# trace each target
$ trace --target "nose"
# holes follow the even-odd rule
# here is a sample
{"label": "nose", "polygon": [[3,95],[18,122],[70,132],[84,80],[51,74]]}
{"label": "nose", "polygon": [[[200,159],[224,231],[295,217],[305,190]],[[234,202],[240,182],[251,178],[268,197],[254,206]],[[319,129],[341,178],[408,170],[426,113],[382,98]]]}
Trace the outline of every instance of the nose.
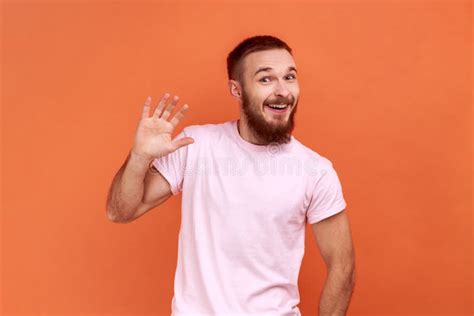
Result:
{"label": "nose", "polygon": [[281,82],[279,81],[276,87],[275,94],[278,96],[285,97],[285,98],[289,96],[290,92],[285,82]]}

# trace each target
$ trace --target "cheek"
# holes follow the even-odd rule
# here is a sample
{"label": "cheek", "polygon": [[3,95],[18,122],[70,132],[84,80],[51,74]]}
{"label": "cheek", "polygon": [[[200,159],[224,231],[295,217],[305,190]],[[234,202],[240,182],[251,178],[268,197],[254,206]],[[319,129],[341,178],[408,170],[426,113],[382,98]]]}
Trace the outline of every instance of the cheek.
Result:
{"label": "cheek", "polygon": [[262,106],[265,101],[271,96],[272,92],[272,91],[271,87],[261,87],[254,86],[249,96],[251,98],[252,102],[253,103]]}
{"label": "cheek", "polygon": [[298,100],[299,98],[299,93],[300,93],[299,89],[295,89],[291,91],[291,93],[295,100]]}
{"label": "cheek", "polygon": [[253,96],[253,103],[258,104],[256,105],[261,105],[265,102],[266,98],[266,96],[265,95],[257,94]]}
{"label": "cheek", "polygon": [[272,97],[273,91],[272,89],[262,89],[257,97],[258,99],[260,104],[262,104]]}
{"label": "cheek", "polygon": [[300,92],[299,86],[297,85],[294,90],[294,96],[297,97],[299,96]]}

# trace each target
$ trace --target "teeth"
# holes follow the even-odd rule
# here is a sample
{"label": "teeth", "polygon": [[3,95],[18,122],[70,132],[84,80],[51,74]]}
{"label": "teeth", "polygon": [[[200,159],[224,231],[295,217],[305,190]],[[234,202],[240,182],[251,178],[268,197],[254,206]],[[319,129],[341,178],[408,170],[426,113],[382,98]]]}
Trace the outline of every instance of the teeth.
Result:
{"label": "teeth", "polygon": [[268,105],[271,107],[281,109],[285,108],[289,105],[285,104],[270,104],[272,105]]}

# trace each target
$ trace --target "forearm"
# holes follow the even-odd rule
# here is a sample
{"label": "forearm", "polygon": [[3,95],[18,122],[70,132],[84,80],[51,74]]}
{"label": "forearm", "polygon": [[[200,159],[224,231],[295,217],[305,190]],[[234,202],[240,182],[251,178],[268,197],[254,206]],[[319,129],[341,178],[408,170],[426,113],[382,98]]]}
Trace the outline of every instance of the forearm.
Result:
{"label": "forearm", "polygon": [[320,300],[319,309],[319,316],[345,316],[348,309],[354,286],[355,282],[355,271],[352,267],[351,269],[336,268],[329,269]]}
{"label": "forearm", "polygon": [[128,156],[126,161],[119,170],[113,180],[107,199],[107,214],[110,219],[114,221],[125,221],[132,216],[142,201],[144,189],[144,179],[150,163],[152,161],[136,155],[131,151]]}

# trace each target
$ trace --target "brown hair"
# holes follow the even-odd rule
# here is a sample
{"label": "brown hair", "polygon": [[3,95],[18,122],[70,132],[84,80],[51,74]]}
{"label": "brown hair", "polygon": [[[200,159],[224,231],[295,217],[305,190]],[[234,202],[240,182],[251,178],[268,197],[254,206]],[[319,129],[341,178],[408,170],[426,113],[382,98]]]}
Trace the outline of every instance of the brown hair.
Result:
{"label": "brown hair", "polygon": [[285,42],[278,38],[270,35],[260,35],[247,38],[238,44],[229,54],[227,58],[227,68],[228,80],[232,79],[238,81],[242,83],[242,77],[243,73],[242,64],[244,57],[253,52],[254,52],[272,49],[286,49],[292,56],[292,50]]}

